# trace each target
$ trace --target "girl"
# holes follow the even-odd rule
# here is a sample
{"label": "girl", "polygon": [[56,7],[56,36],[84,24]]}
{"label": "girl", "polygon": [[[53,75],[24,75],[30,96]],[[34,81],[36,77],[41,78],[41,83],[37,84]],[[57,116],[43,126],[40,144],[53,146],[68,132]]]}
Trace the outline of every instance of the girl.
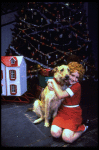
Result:
{"label": "girl", "polygon": [[50,90],[54,90],[57,95],[59,98],[60,99],[64,98],[64,100],[61,105],[61,106],[58,111],[57,115],[54,119],[52,123],[51,129],[51,133],[53,137],[58,138],[62,135],[62,139],[66,142],[71,143],[77,139],[77,138],[81,136],[81,134],[89,127],[82,124],[81,125],[82,121],[82,111],[80,106],[79,105],[81,98],[81,86],[79,82],[77,81],[81,80],[85,72],[85,71],[82,65],[77,62],[70,62],[68,65],[70,69],[69,83],[70,83],[69,87],[64,91],[58,88],[57,83],[56,84],[55,80],[51,79],[48,80],[48,86]]}

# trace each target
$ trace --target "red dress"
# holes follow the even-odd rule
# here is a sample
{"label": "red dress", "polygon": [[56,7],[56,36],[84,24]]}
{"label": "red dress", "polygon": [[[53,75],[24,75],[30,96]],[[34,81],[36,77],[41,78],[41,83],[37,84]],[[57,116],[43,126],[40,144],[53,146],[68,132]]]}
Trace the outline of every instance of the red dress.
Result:
{"label": "red dress", "polygon": [[65,99],[62,103],[62,104],[59,109],[57,115],[54,119],[52,123],[52,125],[57,125],[57,126],[65,129],[69,129],[76,132],[79,131],[84,131],[85,129],[85,127],[82,123],[81,125],[82,121],[82,110],[80,106],[72,108],[73,107],[69,108],[71,107],[64,107],[64,105],[79,105],[81,98],[81,84],[80,86],[79,82],[75,83],[74,85],[72,85],[68,88],[66,90],[69,94],[70,96],[66,98]]}

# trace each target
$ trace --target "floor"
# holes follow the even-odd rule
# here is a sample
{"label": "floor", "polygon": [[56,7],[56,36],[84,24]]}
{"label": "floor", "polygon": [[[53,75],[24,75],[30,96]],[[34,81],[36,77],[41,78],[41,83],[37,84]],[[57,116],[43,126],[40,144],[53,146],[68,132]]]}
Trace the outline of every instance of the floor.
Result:
{"label": "floor", "polygon": [[50,133],[50,127],[48,128],[44,127],[44,122],[42,122],[38,124],[33,124],[33,121],[37,118],[34,112],[26,112],[27,108],[32,107],[32,104],[34,100],[28,104],[16,103],[5,102],[1,102],[1,145],[4,147],[97,147],[98,145],[98,105],[97,107],[98,101],[98,82],[92,81],[86,80],[88,81],[84,81],[81,83],[82,89],[82,93],[81,104],[80,104],[83,111],[83,119],[90,119],[91,124],[89,129],[78,139],[74,142],[72,144],[66,143],[60,139],[53,139],[53,138]]}

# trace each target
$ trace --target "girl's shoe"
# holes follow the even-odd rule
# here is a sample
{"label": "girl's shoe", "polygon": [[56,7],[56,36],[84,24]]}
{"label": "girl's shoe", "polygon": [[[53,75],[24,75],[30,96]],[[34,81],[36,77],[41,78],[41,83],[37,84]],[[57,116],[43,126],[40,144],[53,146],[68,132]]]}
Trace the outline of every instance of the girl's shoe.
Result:
{"label": "girl's shoe", "polygon": [[83,123],[85,127],[85,128],[84,132],[88,130],[90,125],[90,120],[88,118],[87,120],[83,122]]}

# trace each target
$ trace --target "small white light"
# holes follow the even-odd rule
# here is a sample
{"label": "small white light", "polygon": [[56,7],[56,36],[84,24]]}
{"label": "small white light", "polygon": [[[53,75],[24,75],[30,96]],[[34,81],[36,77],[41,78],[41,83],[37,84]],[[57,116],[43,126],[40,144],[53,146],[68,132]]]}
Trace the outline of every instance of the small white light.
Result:
{"label": "small white light", "polygon": [[69,6],[69,3],[64,4],[67,6]]}

